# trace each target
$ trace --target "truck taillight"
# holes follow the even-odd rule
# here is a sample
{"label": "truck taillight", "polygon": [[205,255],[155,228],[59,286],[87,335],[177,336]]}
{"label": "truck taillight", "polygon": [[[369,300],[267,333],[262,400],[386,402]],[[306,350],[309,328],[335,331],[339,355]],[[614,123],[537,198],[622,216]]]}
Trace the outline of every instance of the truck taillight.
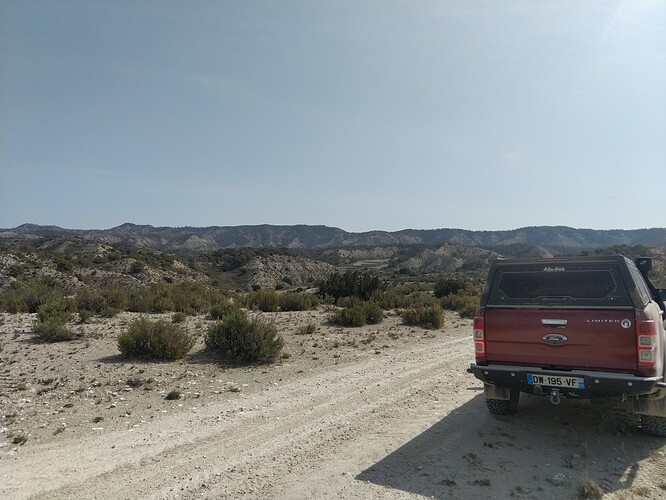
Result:
{"label": "truck taillight", "polygon": [[477,362],[484,361],[486,360],[485,337],[485,321],[483,316],[476,316],[473,321],[473,334],[475,349],[475,353]]}
{"label": "truck taillight", "polygon": [[637,355],[638,367],[645,368],[652,368],[656,366],[657,350],[657,329],[654,320],[638,320],[636,323],[636,331],[637,341],[636,345],[637,349]]}

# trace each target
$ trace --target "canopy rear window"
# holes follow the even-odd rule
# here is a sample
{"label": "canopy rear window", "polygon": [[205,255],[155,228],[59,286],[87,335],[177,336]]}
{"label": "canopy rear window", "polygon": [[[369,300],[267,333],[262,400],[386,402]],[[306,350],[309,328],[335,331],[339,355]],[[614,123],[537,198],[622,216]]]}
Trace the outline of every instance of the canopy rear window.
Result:
{"label": "canopy rear window", "polygon": [[569,267],[539,267],[510,266],[498,268],[489,297],[488,305],[549,305],[596,306],[630,307],[633,303],[617,269],[612,265],[605,269],[591,269],[587,266],[578,266]]}

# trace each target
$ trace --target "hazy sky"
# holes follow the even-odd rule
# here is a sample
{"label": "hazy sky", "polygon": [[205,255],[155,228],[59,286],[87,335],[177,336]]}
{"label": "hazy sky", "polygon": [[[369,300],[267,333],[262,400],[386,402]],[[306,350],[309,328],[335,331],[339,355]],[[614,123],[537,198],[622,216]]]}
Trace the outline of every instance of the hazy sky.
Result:
{"label": "hazy sky", "polygon": [[564,225],[598,229],[666,226],[666,2],[661,0],[313,1],[0,0],[0,227],[7,228],[30,222],[72,228],[108,228],[127,222],[160,226],[194,226],[258,224],[323,224],[353,231],[451,227],[494,230],[536,225]]}

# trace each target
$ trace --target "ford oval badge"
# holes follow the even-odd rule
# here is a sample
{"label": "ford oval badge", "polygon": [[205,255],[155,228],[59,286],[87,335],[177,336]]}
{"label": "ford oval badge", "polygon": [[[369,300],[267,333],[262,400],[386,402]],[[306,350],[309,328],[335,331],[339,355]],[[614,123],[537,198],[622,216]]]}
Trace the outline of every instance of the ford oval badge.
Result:
{"label": "ford oval badge", "polygon": [[542,338],[544,342],[554,345],[560,345],[565,343],[568,341],[568,337],[564,335],[560,334],[547,334],[542,337]]}

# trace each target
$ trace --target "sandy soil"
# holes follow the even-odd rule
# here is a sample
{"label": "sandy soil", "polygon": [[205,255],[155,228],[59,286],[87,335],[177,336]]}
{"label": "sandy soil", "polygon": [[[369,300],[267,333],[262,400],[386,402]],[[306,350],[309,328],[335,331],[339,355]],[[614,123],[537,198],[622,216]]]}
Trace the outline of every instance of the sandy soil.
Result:
{"label": "sandy soil", "polygon": [[[1,498],[311,499],[315,498],[386,499],[577,498],[584,483],[600,488],[605,498],[666,498],[666,439],[646,436],[611,413],[577,401],[554,406],[543,398],[523,396],[517,416],[496,418],[486,411],[480,383],[464,371],[472,359],[471,324],[449,312],[445,326],[436,332],[403,326],[395,315],[377,326],[348,330],[327,325],[325,310],[261,315],[275,322],[286,341],[285,356],[272,366],[229,367],[203,350],[203,336],[209,323],[202,317],[188,318],[186,325],[200,339],[186,360],[170,363],[134,362],[119,357],[115,338],[135,316],[128,314],[82,326],[84,339],[51,345],[35,342],[31,330],[33,315],[0,315],[1,376],[0,493]],[[298,335],[298,329],[311,321],[320,326],[313,335]],[[179,400],[164,399],[172,389],[182,392]]]}

